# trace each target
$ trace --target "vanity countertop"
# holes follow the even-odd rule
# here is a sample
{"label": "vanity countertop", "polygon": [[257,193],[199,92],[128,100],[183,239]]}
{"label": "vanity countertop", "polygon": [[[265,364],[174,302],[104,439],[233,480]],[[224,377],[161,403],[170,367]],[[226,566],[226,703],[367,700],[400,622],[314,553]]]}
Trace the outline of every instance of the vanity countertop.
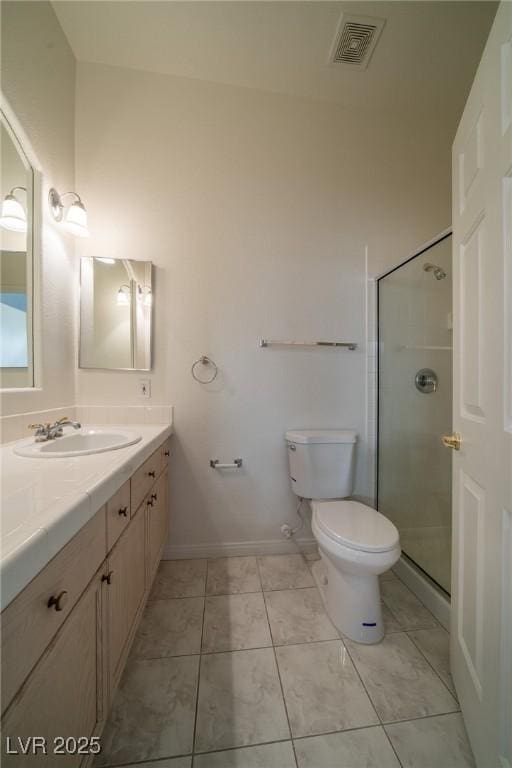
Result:
{"label": "vanity countertop", "polygon": [[172,432],[172,425],[131,424],[122,426],[141,435],[142,441],[122,449],[70,458],[27,458],[16,455],[12,449],[17,443],[9,443],[0,447],[1,465],[0,559],[1,611],[14,598],[83,526]]}

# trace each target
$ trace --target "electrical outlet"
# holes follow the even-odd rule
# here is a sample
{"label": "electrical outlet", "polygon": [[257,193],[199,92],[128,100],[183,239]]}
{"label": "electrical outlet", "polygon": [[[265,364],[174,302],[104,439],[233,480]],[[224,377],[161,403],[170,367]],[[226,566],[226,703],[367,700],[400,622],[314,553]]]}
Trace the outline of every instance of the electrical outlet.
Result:
{"label": "electrical outlet", "polygon": [[139,397],[142,398],[147,399],[151,398],[151,381],[148,379],[139,379]]}

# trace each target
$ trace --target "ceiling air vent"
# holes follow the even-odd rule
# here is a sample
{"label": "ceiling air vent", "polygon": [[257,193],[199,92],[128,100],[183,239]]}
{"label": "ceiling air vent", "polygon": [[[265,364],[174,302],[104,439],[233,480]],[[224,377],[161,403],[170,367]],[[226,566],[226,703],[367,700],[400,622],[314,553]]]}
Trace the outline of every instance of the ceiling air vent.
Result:
{"label": "ceiling air vent", "polygon": [[386,20],[362,16],[355,16],[343,14],[331,54],[331,64],[347,64],[365,69],[370,59],[383,27]]}

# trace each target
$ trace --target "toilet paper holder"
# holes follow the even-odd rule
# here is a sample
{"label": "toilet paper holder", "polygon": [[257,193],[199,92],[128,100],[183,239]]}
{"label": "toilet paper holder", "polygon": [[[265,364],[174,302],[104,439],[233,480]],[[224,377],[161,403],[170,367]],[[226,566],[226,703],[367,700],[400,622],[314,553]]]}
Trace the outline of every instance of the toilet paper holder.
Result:
{"label": "toilet paper holder", "polygon": [[242,458],[233,459],[233,463],[222,463],[217,459],[210,459],[210,467],[216,469],[224,469],[237,468],[235,469],[241,468],[243,463]]}

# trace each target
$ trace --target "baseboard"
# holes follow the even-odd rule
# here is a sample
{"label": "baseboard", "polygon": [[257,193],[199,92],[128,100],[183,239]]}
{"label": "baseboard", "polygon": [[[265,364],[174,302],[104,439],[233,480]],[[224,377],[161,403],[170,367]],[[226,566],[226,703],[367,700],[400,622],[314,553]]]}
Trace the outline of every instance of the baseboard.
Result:
{"label": "baseboard", "polygon": [[218,543],[207,543],[184,545],[166,544],[162,558],[168,560],[179,559],[213,558],[231,556],[279,554],[290,554],[300,552],[316,552],[317,544],[315,538],[301,538],[296,540],[288,541],[284,539]]}
{"label": "baseboard", "polygon": [[450,625],[451,605],[448,596],[444,593],[431,582],[428,577],[413,565],[409,560],[402,556],[393,568],[395,573],[430,611],[445,629],[450,630]]}

